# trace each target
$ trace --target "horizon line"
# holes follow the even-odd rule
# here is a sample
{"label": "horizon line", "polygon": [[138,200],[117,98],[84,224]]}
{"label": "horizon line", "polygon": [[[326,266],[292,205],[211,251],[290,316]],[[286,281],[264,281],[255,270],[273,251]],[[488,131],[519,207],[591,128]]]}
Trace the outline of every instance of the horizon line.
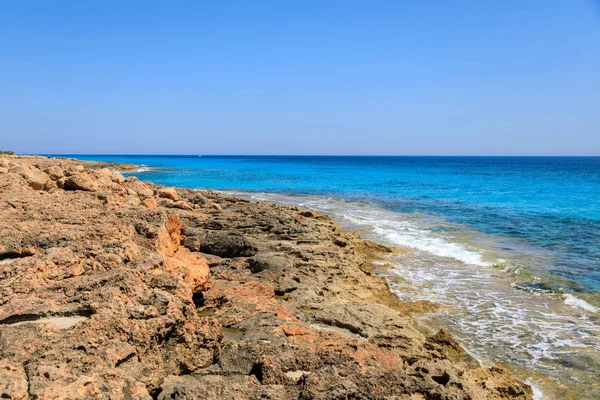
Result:
{"label": "horizon line", "polygon": [[150,153],[15,153],[17,155],[57,156],[123,156],[146,157],[150,156],[165,157],[194,157],[198,158],[207,157],[558,157],[600,157],[600,155],[515,155],[511,154],[489,155],[455,154],[361,154],[240,154],[178,154],[172,153],[168,154]]}

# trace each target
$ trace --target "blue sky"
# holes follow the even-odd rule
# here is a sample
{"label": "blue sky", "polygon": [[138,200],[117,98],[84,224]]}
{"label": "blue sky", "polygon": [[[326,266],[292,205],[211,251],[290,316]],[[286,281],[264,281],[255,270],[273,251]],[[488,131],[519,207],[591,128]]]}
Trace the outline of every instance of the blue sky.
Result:
{"label": "blue sky", "polygon": [[600,155],[600,4],[589,0],[289,1],[29,1],[3,2],[0,19],[0,148],[33,153],[270,154],[349,154]]}

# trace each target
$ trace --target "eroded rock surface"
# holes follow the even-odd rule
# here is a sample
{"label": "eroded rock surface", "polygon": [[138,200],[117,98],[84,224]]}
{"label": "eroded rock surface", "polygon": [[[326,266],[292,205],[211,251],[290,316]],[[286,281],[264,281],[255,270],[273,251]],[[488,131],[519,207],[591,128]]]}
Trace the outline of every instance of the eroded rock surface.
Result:
{"label": "eroded rock surface", "polygon": [[164,188],[113,172],[102,164],[31,157],[2,157],[0,175],[0,398],[29,399],[530,399],[532,390],[499,367],[484,368],[462,350],[453,338],[443,331],[433,334],[417,325],[406,310],[411,308],[391,294],[384,280],[372,273],[372,259],[385,255],[388,249],[341,230],[327,217],[308,210],[249,201],[216,193]]}

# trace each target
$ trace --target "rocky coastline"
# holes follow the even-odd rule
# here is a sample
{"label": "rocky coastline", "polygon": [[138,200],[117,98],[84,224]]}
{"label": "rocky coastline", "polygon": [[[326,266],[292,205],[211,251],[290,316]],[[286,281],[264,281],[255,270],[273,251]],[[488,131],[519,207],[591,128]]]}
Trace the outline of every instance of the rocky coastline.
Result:
{"label": "rocky coastline", "polygon": [[361,239],[356,233],[344,231],[328,217],[310,210],[247,200],[215,192],[168,188],[117,173],[118,165],[69,159],[0,155],[0,399],[529,399],[533,398],[531,389],[500,366],[482,367],[445,331],[431,332],[416,323],[410,314],[436,306],[428,303],[402,303],[390,292],[385,280],[373,272],[373,260],[382,260],[392,249]]}

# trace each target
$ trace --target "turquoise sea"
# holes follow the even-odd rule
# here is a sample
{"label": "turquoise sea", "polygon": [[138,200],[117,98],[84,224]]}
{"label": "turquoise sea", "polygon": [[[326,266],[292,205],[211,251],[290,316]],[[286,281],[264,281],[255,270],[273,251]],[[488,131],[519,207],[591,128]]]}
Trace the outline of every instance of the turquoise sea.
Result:
{"label": "turquoise sea", "polygon": [[381,269],[394,291],[405,301],[426,299],[449,305],[449,310],[421,317],[422,322],[434,328],[444,327],[459,338],[468,350],[483,362],[501,362],[517,370],[535,386],[537,398],[600,398],[600,199],[600,157],[375,157],[329,156],[177,156],[72,155],[81,159],[125,162],[142,166],[135,173],[139,178],[170,186],[228,191],[254,199],[301,205],[326,212],[346,227],[358,230],[364,237],[409,250],[389,259],[392,268]]}

